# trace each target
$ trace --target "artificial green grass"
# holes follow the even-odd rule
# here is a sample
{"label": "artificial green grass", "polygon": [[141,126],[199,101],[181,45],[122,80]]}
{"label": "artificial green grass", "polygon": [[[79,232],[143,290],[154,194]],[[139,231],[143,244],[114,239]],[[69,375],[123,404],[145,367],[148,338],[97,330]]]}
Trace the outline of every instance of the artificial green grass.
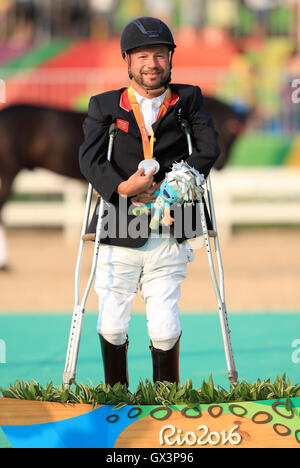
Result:
{"label": "artificial green grass", "polygon": [[207,382],[204,378],[201,387],[193,388],[192,379],[186,380],[185,385],[167,382],[157,382],[153,384],[148,380],[144,382],[140,381],[135,393],[130,393],[125,385],[117,383],[113,387],[101,383],[96,386],[89,384],[73,383],[73,387],[68,388],[63,384],[59,387],[54,386],[52,382],[43,387],[37,381],[25,382],[15,381],[14,385],[9,385],[7,390],[0,388],[3,397],[27,400],[67,403],[77,403],[97,405],[113,405],[117,408],[127,405],[160,405],[167,406],[184,404],[191,408],[195,407],[200,404],[223,403],[242,401],[256,401],[286,398],[286,408],[290,407],[290,398],[300,397],[300,388],[299,384],[292,385],[290,380],[284,373],[282,377],[276,377],[273,383],[269,379],[263,380],[259,379],[252,384],[244,380],[230,385],[229,391],[220,386],[215,386],[212,375]]}

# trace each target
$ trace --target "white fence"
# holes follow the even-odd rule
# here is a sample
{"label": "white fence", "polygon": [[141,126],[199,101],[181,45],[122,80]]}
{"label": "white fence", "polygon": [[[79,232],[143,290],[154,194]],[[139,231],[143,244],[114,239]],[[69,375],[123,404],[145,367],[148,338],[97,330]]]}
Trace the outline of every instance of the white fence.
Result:
{"label": "white fence", "polygon": [[212,179],[217,222],[220,229],[226,234],[230,234],[233,226],[238,225],[300,225],[300,169],[277,167],[267,167],[263,168],[229,168],[222,171],[212,173]]}
{"label": "white fence", "polygon": [[[3,216],[4,224],[9,227],[57,228],[63,228],[67,238],[72,239],[76,236],[78,237],[78,231],[82,222],[84,201],[87,184],[62,176],[57,175],[47,170],[40,169],[33,171],[22,171],[15,180],[13,189],[14,195],[28,195],[33,196],[31,201],[25,201],[18,197],[14,200],[8,202],[3,209]],[[43,198],[46,196],[50,196],[48,201]],[[52,196],[54,201],[50,200]]]}
{"label": "white fence", "polygon": [[[300,169],[265,167],[267,168],[228,168],[219,172],[211,171],[215,209],[219,231],[225,236],[230,235],[234,225],[300,225]],[[13,227],[58,227],[63,228],[68,239],[78,238],[82,221],[87,186],[82,183],[60,176],[44,170],[37,170],[33,172],[24,171],[17,177],[14,187],[15,194],[34,194],[36,201],[10,201],[4,208],[3,214],[5,225]],[[38,195],[60,195],[62,201],[38,201]]]}

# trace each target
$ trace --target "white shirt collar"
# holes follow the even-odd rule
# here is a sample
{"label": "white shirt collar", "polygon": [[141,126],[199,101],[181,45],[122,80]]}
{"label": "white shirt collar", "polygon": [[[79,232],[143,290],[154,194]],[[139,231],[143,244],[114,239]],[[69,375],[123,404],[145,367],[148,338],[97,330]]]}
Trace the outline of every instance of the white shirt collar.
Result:
{"label": "white shirt collar", "polygon": [[135,95],[142,114],[147,131],[148,135],[151,135],[153,132],[152,126],[156,120],[159,113],[159,110],[164,100],[167,93],[167,89],[162,95],[151,99],[150,98],[146,98],[140,95],[134,90]]}

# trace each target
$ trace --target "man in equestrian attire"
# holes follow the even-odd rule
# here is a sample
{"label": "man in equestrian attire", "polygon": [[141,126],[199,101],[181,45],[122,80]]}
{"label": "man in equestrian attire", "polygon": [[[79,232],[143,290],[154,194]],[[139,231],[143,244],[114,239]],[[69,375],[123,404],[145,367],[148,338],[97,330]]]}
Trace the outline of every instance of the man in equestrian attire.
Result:
{"label": "man in equestrian attire", "polygon": [[[82,173],[113,211],[116,228],[113,235],[102,235],[95,282],[95,289],[99,298],[99,315],[97,329],[100,338],[106,383],[112,385],[118,382],[128,385],[127,358],[129,321],[131,304],[139,287],[146,305],[147,325],[151,344],[150,348],[153,364],[153,381],[179,382],[179,347],[181,332],[178,303],[181,285],[186,275],[187,263],[193,260],[193,253],[186,239],[199,235],[199,226],[193,231],[190,226],[195,223],[195,215],[197,206],[193,206],[192,218],[183,216],[178,230],[171,226],[169,238],[147,227],[146,235],[131,235],[130,224],[134,218],[130,210],[130,205],[141,205],[155,201],[154,192],[158,190],[162,181],[174,162],[184,161],[206,177],[220,153],[217,134],[210,116],[203,108],[201,89],[196,86],[171,84],[172,59],[176,47],[171,31],[159,18],[143,17],[133,21],[126,26],[121,37],[121,50],[123,58],[127,65],[130,82],[130,87],[107,92],[91,97],[87,117],[84,122],[85,139],[80,148],[79,160]],[[106,159],[109,127],[115,121],[118,130],[115,139],[111,162]],[[179,123],[183,119],[188,121],[193,134],[193,152],[189,155],[186,137]],[[122,216],[126,217],[127,230],[125,235],[121,223]],[[96,208],[90,229],[94,232],[97,213]]]}

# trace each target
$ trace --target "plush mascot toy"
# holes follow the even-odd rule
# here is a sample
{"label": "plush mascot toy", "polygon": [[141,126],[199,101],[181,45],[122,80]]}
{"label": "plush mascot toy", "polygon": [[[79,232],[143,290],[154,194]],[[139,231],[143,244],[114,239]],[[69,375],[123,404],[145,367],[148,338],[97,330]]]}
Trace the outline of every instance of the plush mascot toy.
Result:
{"label": "plush mascot toy", "polygon": [[167,173],[165,179],[161,185],[159,192],[154,192],[156,199],[154,203],[133,208],[133,214],[137,216],[154,211],[153,215],[150,222],[150,228],[154,230],[158,228],[160,224],[166,225],[171,225],[174,220],[170,215],[170,209],[172,204],[176,204],[181,205],[185,203],[193,204],[196,201],[200,200],[204,192],[204,187],[205,179],[203,175],[183,161],[180,163],[173,163],[171,172]]}

